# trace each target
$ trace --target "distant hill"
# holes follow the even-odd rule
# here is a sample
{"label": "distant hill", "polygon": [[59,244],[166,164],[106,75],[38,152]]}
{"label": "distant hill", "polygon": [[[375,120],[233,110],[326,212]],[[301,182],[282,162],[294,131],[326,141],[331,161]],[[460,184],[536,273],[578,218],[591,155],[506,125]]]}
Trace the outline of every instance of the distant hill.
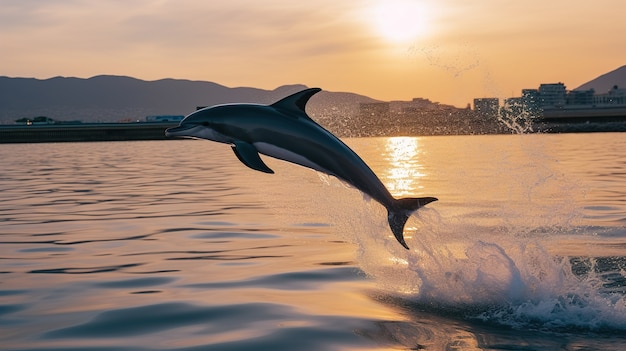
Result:
{"label": "distant hill", "polygon": [[602,75],[580,86],[573,90],[585,90],[594,89],[596,93],[605,93],[612,89],[616,85],[621,88],[626,88],[626,65],[617,69]]}
{"label": "distant hill", "polygon": [[[124,76],[101,75],[86,79],[67,77],[57,77],[46,79],[0,77],[0,124],[11,124],[17,119],[25,117],[45,116],[62,121],[79,120],[85,122],[112,122],[126,120],[144,120],[147,115],[186,115],[194,111],[197,106],[207,106],[217,104],[239,102],[270,103],[307,87],[303,85],[285,85],[272,90],[267,90],[245,87],[230,88],[211,82],[174,79],[164,79],[153,81],[146,81]],[[356,113],[360,103],[377,101],[368,97],[350,93],[331,92],[323,91],[314,96],[306,109],[311,116],[318,119],[333,118]]]}

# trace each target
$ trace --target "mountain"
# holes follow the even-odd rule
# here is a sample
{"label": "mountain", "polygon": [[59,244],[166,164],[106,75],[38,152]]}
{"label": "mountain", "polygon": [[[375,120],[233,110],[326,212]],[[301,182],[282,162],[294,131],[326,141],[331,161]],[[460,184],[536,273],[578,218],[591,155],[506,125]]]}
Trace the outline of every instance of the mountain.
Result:
{"label": "mountain", "polygon": [[[86,79],[69,77],[57,77],[45,79],[0,77],[0,124],[10,124],[21,117],[33,117],[42,115],[61,121],[79,120],[85,122],[110,122],[124,120],[144,120],[147,115],[186,115],[194,111],[197,107],[236,102],[271,103],[307,87],[303,85],[287,85],[271,90],[243,87],[231,88],[211,82],[174,79],[164,79],[153,81],[146,81],[124,76],[101,75]],[[330,118],[334,115],[355,114],[360,103],[377,101],[368,97],[350,93],[331,92],[323,91],[314,96],[307,107],[308,114],[319,119]]]}
{"label": "mountain", "polygon": [[626,88],[626,65],[617,69],[602,75],[580,86],[574,90],[580,91],[585,90],[594,89],[596,93],[606,93],[610,90],[616,85],[621,88]]}

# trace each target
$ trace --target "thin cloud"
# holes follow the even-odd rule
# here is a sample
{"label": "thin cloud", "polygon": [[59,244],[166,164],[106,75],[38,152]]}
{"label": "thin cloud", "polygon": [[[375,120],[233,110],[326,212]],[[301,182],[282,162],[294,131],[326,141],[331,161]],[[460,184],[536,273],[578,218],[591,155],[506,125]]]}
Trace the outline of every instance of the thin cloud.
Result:
{"label": "thin cloud", "polygon": [[[524,2],[505,0],[482,0],[471,2],[456,0],[418,0],[429,3],[431,10],[429,38],[421,38],[403,48],[385,41],[375,31],[366,10],[382,0],[319,0],[306,2],[282,0],[241,0],[215,1],[191,0],[0,0],[0,35],[3,75],[45,78],[58,75],[89,76],[100,74],[129,75],[145,79],[157,79],[166,77],[211,80],[227,85],[271,87],[290,82],[321,85],[329,89],[351,90],[379,98],[408,98],[419,95],[444,102],[465,104],[474,95],[481,95],[483,83],[478,72],[503,86],[507,94],[546,80],[582,81],[597,72],[621,66],[626,53],[622,44],[625,22],[620,17],[626,9],[626,3],[620,0],[605,0],[602,7],[586,2],[528,0]],[[440,75],[441,67],[460,67],[461,74]],[[467,58],[467,46],[478,54]],[[460,101],[449,101],[450,94]]]}

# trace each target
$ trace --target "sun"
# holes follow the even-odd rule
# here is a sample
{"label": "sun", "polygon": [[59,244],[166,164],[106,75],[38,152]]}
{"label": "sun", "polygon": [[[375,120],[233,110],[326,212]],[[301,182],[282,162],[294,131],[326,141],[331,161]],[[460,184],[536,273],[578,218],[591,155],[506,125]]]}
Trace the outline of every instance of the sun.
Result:
{"label": "sun", "polygon": [[424,1],[416,0],[382,0],[375,3],[370,9],[368,19],[377,33],[386,40],[395,43],[404,43],[416,40],[417,38],[425,36],[429,30],[429,26],[428,22],[430,14],[430,10]]}

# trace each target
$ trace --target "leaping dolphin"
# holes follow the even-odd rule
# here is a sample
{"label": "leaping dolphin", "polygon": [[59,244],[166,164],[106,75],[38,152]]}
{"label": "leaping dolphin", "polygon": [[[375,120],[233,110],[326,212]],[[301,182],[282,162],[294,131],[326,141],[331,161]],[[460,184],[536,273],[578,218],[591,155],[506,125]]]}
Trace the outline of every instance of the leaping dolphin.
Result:
{"label": "leaping dolphin", "polygon": [[305,107],[309,99],[322,89],[310,88],[298,92],[270,105],[250,104],[229,104],[212,106],[197,111],[185,117],[179,126],[165,130],[166,136],[200,138],[230,144],[237,158],[245,165],[255,170],[267,173],[274,173],[260,158],[259,153],[316,170],[335,177],[351,185],[383,205],[388,210],[388,222],[395,237],[402,246],[409,250],[403,236],[404,226],[412,212],[429,203],[438,200],[433,197],[395,199],[367,164],[353,151],[338,138],[311,119],[305,112]]}

